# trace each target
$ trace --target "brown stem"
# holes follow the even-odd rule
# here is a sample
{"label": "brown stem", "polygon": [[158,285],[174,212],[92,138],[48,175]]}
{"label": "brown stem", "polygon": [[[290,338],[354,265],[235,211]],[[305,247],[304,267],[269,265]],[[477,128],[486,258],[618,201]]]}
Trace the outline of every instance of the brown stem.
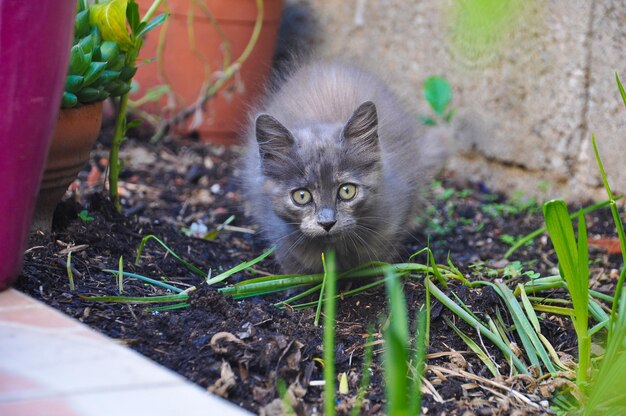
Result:
{"label": "brown stem", "polygon": [[160,123],[155,134],[152,139],[153,142],[160,140],[171,126],[178,124],[184,121],[194,114],[199,109],[203,109],[208,101],[215,96],[222,86],[234,76],[249,57],[259,37],[263,21],[263,0],[256,0],[257,6],[257,16],[251,37],[241,55],[230,65],[221,71],[220,75],[216,81],[205,88],[203,96],[192,105],[182,110],[174,116]]}

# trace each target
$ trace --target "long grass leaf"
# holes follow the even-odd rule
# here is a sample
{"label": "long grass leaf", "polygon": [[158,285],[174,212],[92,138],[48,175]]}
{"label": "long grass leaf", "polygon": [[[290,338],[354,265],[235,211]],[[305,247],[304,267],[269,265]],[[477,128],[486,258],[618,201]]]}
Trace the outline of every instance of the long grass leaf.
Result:
{"label": "long grass leaf", "polygon": [[554,366],[546,350],[533,329],[532,325],[529,321],[512,292],[505,284],[496,282],[494,286],[498,289],[496,291],[504,301],[515,325],[517,334],[521,341],[529,361],[541,371],[541,361],[544,365],[551,374],[555,374],[557,370]]}
{"label": "long grass leaf", "polygon": [[67,256],[66,265],[66,269],[68,277],[69,284],[69,288],[72,292],[73,291],[75,290],[75,286],[71,262],[72,255],[72,251],[69,251]]}
{"label": "long grass leaf", "polygon": [[321,286],[320,292],[317,303],[317,307],[314,320],[314,325],[315,327],[319,326],[319,318],[320,318],[323,301],[323,297],[325,293],[325,286],[328,274],[325,260],[324,253],[322,253],[321,258],[322,263],[323,267],[323,278]]}
{"label": "long grass leaf", "polygon": [[151,240],[155,240],[159,244],[170,254],[178,261],[186,267],[191,271],[201,277],[206,277],[207,273],[204,272],[194,265],[188,262],[178,255],[173,250],[157,237],[154,235],[148,235],[141,240],[137,253],[135,261],[135,265],[139,265],[141,255],[147,242]]}
{"label": "long grass leaf", "polygon": [[395,416],[407,414],[407,400],[408,346],[409,334],[406,304],[399,279],[390,267],[385,274],[385,283],[390,312],[388,325],[383,334],[385,342],[385,346],[383,354],[385,387],[385,393],[387,400],[387,407],[386,414]]}
{"label": "long grass leaf", "polygon": [[583,415],[621,415],[626,414],[626,382],[624,376],[626,373],[626,352],[624,342],[626,338],[626,293],[620,299],[618,312],[614,323],[612,336],[607,345],[606,351],[598,372],[593,375],[589,396],[583,411]]}
{"label": "long grass leaf", "polygon": [[462,331],[450,320],[446,317],[443,317],[447,325],[454,330],[454,331],[470,349],[483,363],[495,378],[500,376],[497,366],[493,361],[487,352],[482,349],[474,340]]}
{"label": "long grass leaf", "polygon": [[[180,293],[184,291],[184,290],[168,284],[161,281],[150,278],[137,274],[129,272],[123,272],[123,275],[126,277],[134,278],[156,286],[158,286],[176,293]],[[111,274],[117,275],[119,271],[110,269],[104,269],[103,271],[109,273],[113,273]]]}
{"label": "long grass leaf", "polygon": [[262,282],[231,286],[220,288],[217,290],[221,293],[225,295],[245,297],[250,296],[256,296],[259,292],[267,293],[276,292],[311,285],[320,284],[323,278],[323,274],[318,274],[314,275],[304,275],[291,278],[281,278],[274,280],[268,280]]}
{"label": "long grass leaf", "polygon": [[292,303],[303,298],[312,294],[318,291],[321,291],[322,287],[321,283],[318,285],[314,286],[296,295],[282,301],[276,303],[272,306],[279,307],[286,307]]}
{"label": "long grass leaf", "polygon": [[337,280],[336,271],[335,253],[331,251],[328,253],[326,265],[326,281],[324,294],[326,301],[324,305],[323,349],[324,367],[323,373],[325,382],[324,389],[324,415],[335,416],[335,327],[336,305],[335,297],[336,295],[336,284]]}
{"label": "long grass leaf", "polygon": [[[504,258],[508,258],[518,249],[539,236],[547,232],[547,228],[545,226],[535,230],[528,234],[518,239],[504,254]],[[575,219],[580,213],[586,214],[606,207],[610,205],[610,200],[599,202],[591,205],[569,215],[571,220]],[[616,200],[622,197],[620,195]]]}
{"label": "long grass leaf", "polygon": [[180,303],[169,305],[168,305],[157,307],[147,309],[148,312],[161,312],[170,311],[174,310],[187,308],[190,307],[190,304],[186,302],[182,302],[184,303]]}
{"label": "long grass leaf", "polygon": [[432,296],[433,296],[447,308],[451,310],[456,315],[474,328],[477,328],[480,333],[496,345],[501,351],[509,362],[512,362],[517,371],[523,374],[529,374],[525,364],[517,357],[506,343],[502,342],[500,336],[493,333],[488,328],[468,314],[448,297],[428,278],[425,282]]}
{"label": "long grass leaf", "polygon": [[409,390],[409,415],[416,415],[421,413],[422,394],[421,390],[422,384],[422,380],[425,370],[425,360],[428,344],[426,307],[421,306],[416,314],[416,325],[414,341],[414,352],[412,370],[414,377]]}
{"label": "long grass leaf", "polygon": [[[539,323],[538,319],[536,315],[525,291],[521,289],[520,294],[520,298],[526,314],[536,333],[540,333],[541,332]],[[521,284],[517,285],[521,287]]]}
{"label": "long grass leaf", "polygon": [[[342,293],[336,295],[334,299],[342,299],[353,296],[357,294],[381,285],[385,283],[384,279],[382,279],[377,281],[369,283]],[[313,301],[311,302],[304,303],[288,306],[294,310],[298,310],[310,307],[313,307],[317,305],[317,301]]]}
{"label": "long grass leaf", "polygon": [[139,304],[144,303],[154,303],[177,302],[186,301],[190,297],[185,293],[181,293],[174,295],[155,296],[145,297],[136,297],[114,296],[80,296],[81,299],[100,302],[127,303],[135,303]]}
{"label": "long grass leaf", "polygon": [[212,285],[221,282],[229,277],[233,274],[237,273],[250,267],[265,259],[267,257],[274,252],[276,247],[274,246],[259,256],[254,259],[240,264],[206,281],[207,285]]}
{"label": "long grass leaf", "polygon": [[[618,302],[621,298],[624,282],[626,278],[626,238],[622,221],[616,206],[614,197],[608,182],[607,176],[602,162],[594,135],[592,133],[592,144],[597,164],[599,168],[604,186],[610,201],[611,212],[617,229],[623,263],[622,269],[617,283],[611,309],[611,321],[615,321],[616,312],[618,307]],[[616,79],[621,94],[624,89],[616,73]],[[609,325],[609,342],[612,335],[612,329]]]}

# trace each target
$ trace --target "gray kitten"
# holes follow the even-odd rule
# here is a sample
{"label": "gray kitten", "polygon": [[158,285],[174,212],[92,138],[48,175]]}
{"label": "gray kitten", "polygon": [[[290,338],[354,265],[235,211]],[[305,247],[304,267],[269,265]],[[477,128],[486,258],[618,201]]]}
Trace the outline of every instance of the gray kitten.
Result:
{"label": "gray kitten", "polygon": [[304,66],[294,71],[252,116],[246,139],[246,151],[242,175],[244,196],[249,204],[250,215],[259,223],[264,234],[276,247],[276,259],[285,273],[309,273],[322,271],[321,253],[331,247],[336,251],[339,270],[345,270],[370,260],[389,260],[397,255],[397,247],[404,240],[420,206],[421,191],[443,162],[445,152],[440,142],[425,137],[415,115],[409,113],[382,81],[372,74],[356,67],[340,63],[320,63]]}

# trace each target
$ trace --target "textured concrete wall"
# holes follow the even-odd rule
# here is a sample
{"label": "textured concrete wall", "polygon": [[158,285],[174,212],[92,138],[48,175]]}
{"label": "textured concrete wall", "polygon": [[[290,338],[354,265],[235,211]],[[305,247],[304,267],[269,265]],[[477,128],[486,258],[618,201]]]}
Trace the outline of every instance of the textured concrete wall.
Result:
{"label": "textured concrete wall", "polygon": [[428,112],[421,93],[421,85],[426,76],[438,74],[449,78],[454,90],[454,105],[458,110],[454,123],[453,156],[447,167],[459,175],[482,181],[493,189],[511,193],[517,190],[542,199],[564,197],[571,201],[604,198],[590,142],[591,132],[595,133],[613,187],[619,192],[626,192],[626,169],[622,169],[626,144],[622,126],[626,125],[626,110],[621,102],[614,79],[615,70],[626,77],[626,3],[619,0],[520,0],[511,19],[501,26],[501,36],[490,43],[478,42],[460,28],[463,13],[458,13],[459,0],[320,0],[310,2],[317,18],[322,39],[320,53],[324,56],[344,56],[377,66],[380,72],[393,74],[394,89],[408,94],[419,112]]}

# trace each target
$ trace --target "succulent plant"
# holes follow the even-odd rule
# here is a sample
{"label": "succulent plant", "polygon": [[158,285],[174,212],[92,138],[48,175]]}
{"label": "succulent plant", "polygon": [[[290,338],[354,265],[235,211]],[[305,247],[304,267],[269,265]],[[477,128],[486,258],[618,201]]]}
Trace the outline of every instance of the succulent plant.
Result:
{"label": "succulent plant", "polygon": [[110,97],[121,96],[130,90],[130,81],[138,68],[126,64],[126,53],[122,50],[125,46],[120,47],[115,40],[103,40],[98,26],[90,21],[90,7],[84,0],[79,0],[75,21],[74,40],[70,56],[70,61],[61,108],[72,108],[104,100]]}

